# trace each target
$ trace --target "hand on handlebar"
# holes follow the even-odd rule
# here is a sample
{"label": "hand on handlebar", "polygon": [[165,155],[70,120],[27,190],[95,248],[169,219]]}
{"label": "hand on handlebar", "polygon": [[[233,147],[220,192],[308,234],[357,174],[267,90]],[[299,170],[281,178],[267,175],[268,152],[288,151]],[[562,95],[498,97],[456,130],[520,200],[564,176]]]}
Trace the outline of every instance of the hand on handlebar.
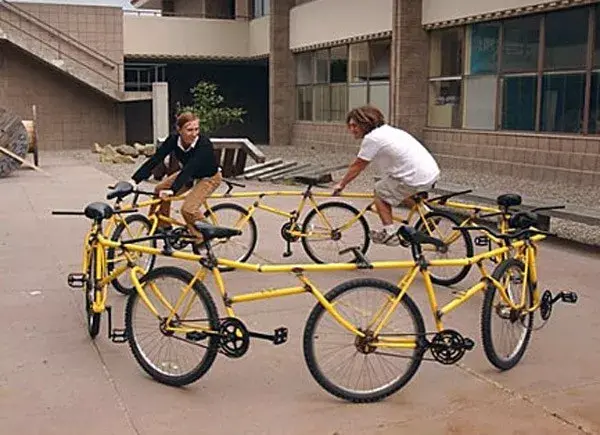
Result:
{"label": "hand on handlebar", "polygon": [[344,188],[341,183],[337,183],[334,187],[333,194],[335,196],[339,195],[343,190]]}
{"label": "hand on handlebar", "polygon": [[173,191],[169,189],[164,189],[166,190],[161,190],[159,193],[159,197],[162,198],[166,198],[172,196],[173,196],[174,192]]}

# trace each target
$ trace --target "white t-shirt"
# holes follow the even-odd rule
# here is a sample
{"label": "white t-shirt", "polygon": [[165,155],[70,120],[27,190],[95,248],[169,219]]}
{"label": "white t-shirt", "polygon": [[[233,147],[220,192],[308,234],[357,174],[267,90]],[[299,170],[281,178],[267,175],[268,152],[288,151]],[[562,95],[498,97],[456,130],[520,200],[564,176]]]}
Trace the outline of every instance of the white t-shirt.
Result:
{"label": "white t-shirt", "polygon": [[419,186],[432,183],[439,177],[440,170],[434,158],[421,143],[406,131],[385,124],[382,126],[374,129],[363,138],[358,157],[364,160],[375,163],[378,167],[380,176],[389,176],[399,179],[408,186]]}

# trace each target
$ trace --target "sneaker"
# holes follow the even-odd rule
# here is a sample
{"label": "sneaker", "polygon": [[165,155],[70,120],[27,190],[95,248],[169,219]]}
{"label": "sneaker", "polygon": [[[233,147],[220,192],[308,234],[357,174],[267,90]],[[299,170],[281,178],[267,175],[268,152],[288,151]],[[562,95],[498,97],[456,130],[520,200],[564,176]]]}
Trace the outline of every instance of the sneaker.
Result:
{"label": "sneaker", "polygon": [[370,231],[370,237],[374,244],[384,244],[387,246],[399,246],[401,241],[397,234],[388,234],[386,230],[382,229],[383,230],[376,230]]}

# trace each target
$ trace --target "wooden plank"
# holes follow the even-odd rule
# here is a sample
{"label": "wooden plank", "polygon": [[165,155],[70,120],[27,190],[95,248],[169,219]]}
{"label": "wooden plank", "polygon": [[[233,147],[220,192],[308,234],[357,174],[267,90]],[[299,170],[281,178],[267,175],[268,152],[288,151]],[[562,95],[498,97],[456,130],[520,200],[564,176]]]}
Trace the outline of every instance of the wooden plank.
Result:
{"label": "wooden plank", "polygon": [[234,168],[234,172],[233,176],[237,176],[243,173],[247,159],[248,154],[244,148],[240,148],[238,149]]}
{"label": "wooden plank", "polygon": [[304,163],[292,168],[289,170],[285,169],[276,174],[272,174],[264,181],[278,181],[286,178],[298,173],[311,167],[311,163]]}
{"label": "wooden plank", "polygon": [[295,162],[284,162],[279,164],[253,173],[249,175],[244,175],[245,178],[248,179],[260,176],[269,173],[277,171],[277,170],[292,166],[297,163]]}
{"label": "wooden plank", "polygon": [[248,175],[252,175],[256,172],[263,169],[283,162],[283,159],[275,159],[262,163],[248,168],[241,174],[244,176]]}
{"label": "wooden plank", "polygon": [[268,174],[262,175],[257,178],[260,181],[265,181],[269,179],[275,175],[278,175],[286,172],[293,169],[299,163],[295,162],[291,162],[291,164],[273,172],[269,172]]}
{"label": "wooden plank", "polygon": [[236,149],[234,148],[226,148],[225,150],[225,154],[223,160],[223,174],[225,177],[229,177],[233,175],[234,170],[233,165]]}

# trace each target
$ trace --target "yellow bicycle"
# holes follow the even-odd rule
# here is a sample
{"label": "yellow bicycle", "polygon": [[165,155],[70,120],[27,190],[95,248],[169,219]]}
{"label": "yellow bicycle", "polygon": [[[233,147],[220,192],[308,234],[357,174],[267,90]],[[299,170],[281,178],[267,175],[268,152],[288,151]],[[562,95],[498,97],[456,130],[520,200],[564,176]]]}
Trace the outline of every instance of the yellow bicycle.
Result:
{"label": "yellow bicycle", "polygon": [[[287,341],[288,331],[285,327],[277,328],[272,334],[250,331],[233,310],[233,304],[301,294],[311,294],[317,301],[306,322],[303,345],[307,366],[314,379],[329,393],[348,401],[369,402],[380,400],[401,389],[414,376],[423,360],[433,360],[443,364],[455,364],[475,345],[472,340],[443,325],[442,318],[479,292],[486,291],[481,315],[483,348],[491,363],[505,371],[517,364],[525,352],[532,329],[533,314],[537,309],[544,320],[549,319],[555,301],[575,303],[578,296],[572,292],[561,292],[554,297],[548,290],[540,297],[536,264],[536,243],[550,234],[536,229],[537,216],[523,212],[517,220],[524,227],[514,229],[508,234],[500,234],[483,227],[462,227],[459,231],[487,231],[510,244],[466,259],[426,260],[421,246],[429,245],[442,246],[443,242],[407,226],[401,228],[402,236],[411,243],[412,261],[391,261],[369,262],[358,247],[348,248],[357,257],[354,263],[270,265],[249,264],[216,257],[210,247],[211,240],[239,236],[240,230],[198,223],[197,228],[206,240],[207,256],[172,250],[165,235],[156,235],[134,240],[114,242],[99,233],[97,239],[100,245],[130,252],[145,252],[199,263],[200,267],[194,275],[178,267],[167,266],[156,268],[146,274],[142,268],[134,265],[130,272],[136,291],[128,297],[125,315],[125,337],[137,362],[154,379],[165,384],[179,386],[198,381],[210,368],[219,352],[230,358],[239,358],[248,351],[251,338],[266,339],[277,345]],[[234,295],[227,293],[219,265],[260,273],[293,273],[301,285]],[[481,273],[481,280],[443,306],[437,305],[429,268],[457,265],[476,264]],[[370,270],[389,269],[407,269],[398,285],[374,278],[351,279],[338,285],[324,295],[306,275],[311,272],[348,271],[359,269]],[[419,273],[423,277],[437,331],[426,333],[422,314],[407,292]],[[500,351],[493,337],[492,320],[494,316],[519,331],[514,348]],[[502,254],[509,250],[522,250],[526,263],[510,258],[496,267],[491,275],[485,269],[483,260]],[[208,274],[212,275],[223,300],[226,316],[220,317],[212,297],[203,282]],[[106,204],[91,204],[85,214],[100,225],[103,218],[110,218],[113,210]],[[141,241],[165,236],[165,248],[160,249],[139,245]],[[379,368],[384,372],[380,375],[366,374],[362,371]],[[185,355],[179,357],[173,347],[180,344]],[[397,361],[406,361],[406,367],[396,367]],[[357,309],[352,300],[366,305]],[[428,350],[433,359],[423,358]],[[354,364],[358,355],[363,364]],[[341,351],[350,351],[346,359]],[[334,330],[327,335],[327,325]]]}

